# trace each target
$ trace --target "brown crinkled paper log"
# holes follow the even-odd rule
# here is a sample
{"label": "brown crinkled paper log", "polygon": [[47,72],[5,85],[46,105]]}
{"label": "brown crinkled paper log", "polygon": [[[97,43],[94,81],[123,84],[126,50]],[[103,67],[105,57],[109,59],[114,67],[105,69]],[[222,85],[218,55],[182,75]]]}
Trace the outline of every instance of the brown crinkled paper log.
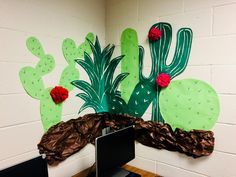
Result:
{"label": "brown crinkled paper log", "polygon": [[62,122],[50,128],[47,133],[44,134],[38,146],[40,154],[45,154],[49,165],[56,165],[71,155],[79,151],[89,143],[94,144],[96,138],[102,134],[102,129],[109,126],[111,129],[116,130],[129,125],[134,125],[136,141],[140,142],[141,144],[159,149],[164,149],[172,151],[177,151],[193,157],[195,158],[209,155],[213,152],[214,146],[214,135],[212,131],[192,130],[189,133],[180,129],[173,131],[170,125],[149,121],[144,121],[143,119],[125,115],[110,115],[106,113],[101,114],[88,114],[76,119],[72,119],[66,122]]}

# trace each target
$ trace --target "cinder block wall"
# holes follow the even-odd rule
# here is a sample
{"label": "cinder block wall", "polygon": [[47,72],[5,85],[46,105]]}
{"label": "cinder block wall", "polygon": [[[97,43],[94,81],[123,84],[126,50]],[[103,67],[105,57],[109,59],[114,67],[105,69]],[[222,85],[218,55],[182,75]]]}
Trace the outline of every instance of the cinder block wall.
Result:
{"label": "cinder block wall", "polygon": [[[103,0],[58,0],[39,1],[37,0],[0,0],[0,84],[0,170],[38,155],[37,145],[43,133],[43,129],[40,118],[39,101],[32,98],[25,92],[20,82],[18,75],[19,70],[25,66],[35,66],[39,60],[27,50],[25,43],[27,38],[31,36],[36,36],[42,44],[46,53],[53,55],[56,62],[56,66],[52,73],[47,74],[43,79],[46,87],[55,87],[59,82],[62,70],[68,65],[63,57],[62,48],[62,41],[66,38],[72,38],[78,44],[82,43],[87,33],[92,32],[98,36],[103,46],[105,42],[105,4]],[[68,177],[89,166],[94,162],[94,149],[92,145],[89,145],[81,151],[56,167],[49,168],[49,173],[50,177]],[[74,96],[78,93],[78,89],[74,89],[70,94],[69,100],[67,100],[63,108],[63,113],[62,120],[65,121],[69,119],[78,117],[77,113],[82,103],[80,99]]]}
{"label": "cinder block wall", "polygon": [[[172,25],[174,37],[172,44],[172,50],[169,57],[173,57],[173,51],[175,47],[175,36],[178,29],[182,27],[188,27],[192,28],[194,36],[192,49],[189,64],[185,72],[175,79],[186,78],[196,78],[210,83],[215,89],[219,95],[221,104],[221,112],[217,123],[213,129],[216,140],[214,153],[210,156],[197,159],[193,159],[176,152],[171,152],[164,150],[158,150],[137,144],[137,157],[131,164],[144,169],[158,173],[166,177],[232,177],[236,176],[235,166],[236,162],[236,143],[235,139],[236,131],[236,53],[236,0],[145,0],[106,0],[106,43],[113,43],[117,45],[117,49],[116,54],[120,53],[120,41],[121,32],[127,27],[132,27],[138,32],[139,42],[145,49],[145,57],[146,63],[145,70],[148,74],[151,65],[149,49],[147,41],[147,33],[152,24],[159,22],[168,22]],[[143,117],[150,117],[151,109]]]}

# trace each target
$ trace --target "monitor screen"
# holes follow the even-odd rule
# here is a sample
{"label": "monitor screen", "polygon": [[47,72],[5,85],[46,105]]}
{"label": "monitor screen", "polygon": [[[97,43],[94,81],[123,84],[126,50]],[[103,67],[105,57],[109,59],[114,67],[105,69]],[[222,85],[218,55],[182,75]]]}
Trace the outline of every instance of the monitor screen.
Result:
{"label": "monitor screen", "polygon": [[123,165],[131,160],[135,158],[135,149],[134,132],[134,128],[131,126],[124,128],[97,138],[96,139],[96,176],[99,177],[104,177],[104,176],[107,172]]}
{"label": "monitor screen", "polygon": [[0,177],[48,177],[47,161],[40,156],[38,157],[37,157],[27,161],[21,163],[8,168],[1,171],[0,172]]}

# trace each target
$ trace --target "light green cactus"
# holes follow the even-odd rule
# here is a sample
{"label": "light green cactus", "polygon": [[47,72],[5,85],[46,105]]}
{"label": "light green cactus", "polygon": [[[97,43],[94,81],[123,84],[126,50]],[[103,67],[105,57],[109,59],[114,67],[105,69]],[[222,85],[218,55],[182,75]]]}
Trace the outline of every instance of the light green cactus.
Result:
{"label": "light green cactus", "polygon": [[44,96],[43,91],[44,93],[45,87],[42,79],[42,75],[43,76],[53,70],[55,66],[55,62],[52,56],[47,54],[43,51],[42,45],[40,44],[39,40],[34,37],[29,37],[31,38],[28,38],[26,43],[27,47],[31,53],[40,59],[35,68],[31,67],[25,67],[21,69],[19,74],[20,76],[21,82],[28,94],[34,98],[41,100]]}
{"label": "light green cactus", "polygon": [[128,77],[121,82],[121,95],[124,100],[128,103],[128,101],[136,85],[139,81],[139,52],[138,41],[137,32],[131,28],[127,28],[122,32],[121,39],[121,54],[125,56],[124,57],[121,62],[121,72],[124,73],[130,73]]}
{"label": "light green cactus", "polygon": [[171,80],[178,75],[183,72],[187,65],[189,57],[191,47],[192,37],[192,33],[191,29],[187,28],[182,28],[178,31],[177,36],[177,42],[174,56],[172,61],[168,66],[166,61],[169,52],[172,36],[172,29],[170,24],[160,22],[162,23],[157,23],[153,25],[150,29],[154,28],[158,28],[162,33],[161,39],[155,41],[149,40],[150,52],[151,52],[152,66],[150,76],[146,77],[142,74],[143,68],[143,59],[144,51],[143,47],[139,46],[139,53],[140,65],[139,69],[140,73],[139,76],[140,82],[136,86],[132,94],[128,103],[129,110],[130,110],[129,114],[137,117],[141,117],[147,109],[152,102],[152,120],[155,121],[164,122],[164,121],[160,113],[159,106],[159,94],[162,88],[157,86],[155,81],[158,75],[162,73],[165,73],[171,76]]}
{"label": "light green cactus", "polygon": [[178,80],[172,81],[170,85],[165,89],[161,90],[159,102],[160,102],[160,110],[162,115],[166,122],[170,124],[173,129],[178,128],[184,129],[184,130],[188,131],[192,129],[210,130],[214,125],[217,120],[219,113],[220,106],[219,105],[219,99],[214,89],[208,84],[202,81],[194,79],[185,79],[183,80]]}
{"label": "light green cactus", "polygon": [[[41,118],[43,125],[45,131],[47,131],[51,126],[56,124],[61,121],[62,103],[58,104],[54,103],[50,95],[51,88],[53,87],[45,88],[42,78],[45,74],[47,74],[53,70],[55,66],[55,62],[52,56],[45,53],[38,39],[34,37],[27,38],[26,44],[29,51],[34,55],[39,58],[39,62],[37,64],[35,68],[31,67],[25,67],[20,70],[19,75],[23,86],[27,93],[34,98],[40,100],[40,108]],[[64,39],[62,46],[62,50],[65,58],[68,63],[68,65],[62,72],[60,80],[59,85],[65,88],[69,91],[73,90],[73,86],[69,83],[74,80],[79,78],[79,71],[75,67],[75,59],[82,57],[84,52],[91,53],[91,50],[87,40],[78,47],[76,45],[74,41],[70,39]],[[94,42],[94,36],[91,32],[85,37]]]}

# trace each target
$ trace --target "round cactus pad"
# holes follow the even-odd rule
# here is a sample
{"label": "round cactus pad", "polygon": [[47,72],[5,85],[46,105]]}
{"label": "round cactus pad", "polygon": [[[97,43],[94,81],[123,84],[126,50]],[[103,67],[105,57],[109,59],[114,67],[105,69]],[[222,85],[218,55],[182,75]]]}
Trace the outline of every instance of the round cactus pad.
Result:
{"label": "round cactus pad", "polygon": [[161,90],[159,102],[160,102],[160,111],[165,121],[171,125],[173,129],[178,128],[184,129],[184,130],[188,131],[192,129],[210,130],[214,125],[217,120],[219,113],[220,108],[219,107],[219,100],[217,95],[214,89],[208,84],[202,81],[193,79],[186,79],[180,80],[172,81],[170,85],[166,88]]}

